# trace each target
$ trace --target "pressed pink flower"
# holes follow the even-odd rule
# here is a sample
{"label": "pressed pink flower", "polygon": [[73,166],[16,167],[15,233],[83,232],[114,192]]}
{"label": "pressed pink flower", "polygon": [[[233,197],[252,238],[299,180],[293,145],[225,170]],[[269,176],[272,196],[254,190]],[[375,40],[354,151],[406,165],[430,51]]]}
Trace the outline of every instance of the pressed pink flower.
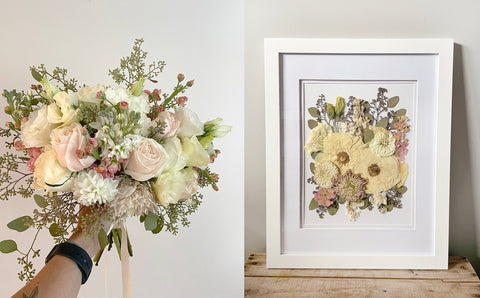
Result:
{"label": "pressed pink flower", "polygon": [[338,196],[348,201],[355,202],[359,201],[363,197],[366,188],[367,180],[358,175],[353,174],[350,170],[345,173],[337,177],[334,182],[335,187],[334,188]]}
{"label": "pressed pink flower", "polygon": [[328,207],[333,204],[333,201],[332,201],[336,196],[336,194],[334,190],[333,189],[325,188],[320,188],[314,195],[315,200],[322,206]]}
{"label": "pressed pink flower", "polygon": [[398,157],[399,161],[401,162],[405,161],[405,158],[408,152],[408,139],[404,139],[406,140],[396,142],[396,149],[395,153]]}

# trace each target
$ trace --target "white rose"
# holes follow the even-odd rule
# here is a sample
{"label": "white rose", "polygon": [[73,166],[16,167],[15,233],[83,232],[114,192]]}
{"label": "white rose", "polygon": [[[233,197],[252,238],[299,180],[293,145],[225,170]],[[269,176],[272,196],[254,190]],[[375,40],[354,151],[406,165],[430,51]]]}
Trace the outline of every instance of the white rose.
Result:
{"label": "white rose", "polygon": [[[72,186],[72,179],[71,178],[72,172],[67,169],[60,164],[56,157],[56,155],[51,145],[47,145],[44,151],[38,158],[35,164],[35,170],[33,174],[34,178],[34,182],[33,185],[35,189],[43,189],[51,192],[62,191],[70,191]],[[53,185],[59,185],[57,186],[51,186]]]}
{"label": "white rose", "polygon": [[188,199],[197,191],[198,183],[198,173],[194,170],[190,168],[186,168],[179,171],[169,172],[163,173],[152,186],[156,199],[161,205],[165,207],[169,204],[173,204]]}
{"label": "white rose", "polygon": [[165,140],[164,146],[166,153],[167,151],[168,159],[164,169],[165,172],[170,171],[177,171],[183,169],[186,165],[186,159],[182,153],[182,146],[180,141],[177,137],[173,137]]}
{"label": "white rose", "polygon": [[197,114],[196,114],[188,108],[180,107],[176,109],[175,115],[180,122],[180,126],[177,132],[177,136],[193,136],[202,135],[204,132],[204,125],[200,120]]}
{"label": "white rose", "polygon": [[181,140],[182,146],[182,150],[183,154],[187,160],[186,165],[188,166],[203,167],[207,166],[210,162],[210,157],[206,150],[203,147],[195,136],[190,137],[182,137]]}
{"label": "white rose", "polygon": [[101,91],[101,92],[105,92],[105,88],[106,89],[104,85],[97,84],[96,86],[91,86],[80,88],[77,93],[79,102],[90,103],[97,105],[98,108],[102,99],[98,98],[97,97],[97,93]]}
{"label": "white rose", "polygon": [[48,106],[43,106],[39,110],[32,112],[29,117],[28,121],[21,125],[21,137],[22,141],[26,148],[37,147],[43,147],[50,143],[50,133],[57,125],[51,123],[47,121],[48,113]]}
{"label": "white rose", "polygon": [[62,126],[67,126],[78,120],[77,112],[74,106],[78,105],[78,99],[77,95],[73,92],[69,90],[68,93],[63,91],[57,93],[53,98],[56,102],[48,105],[48,119],[49,123],[62,124]]}
{"label": "white rose", "polygon": [[132,95],[130,90],[120,87],[115,88],[109,88],[105,91],[105,95],[108,100],[113,104],[117,104],[123,101],[128,102],[128,109],[133,111],[138,112],[145,114],[150,111],[148,100],[148,95],[144,93],[138,96]]}
{"label": "white rose", "polygon": [[159,175],[164,167],[168,157],[164,148],[154,140],[149,138],[139,137],[140,140],[135,147],[130,153],[125,165],[125,173],[129,175],[134,179],[138,181],[145,181],[150,179]]}

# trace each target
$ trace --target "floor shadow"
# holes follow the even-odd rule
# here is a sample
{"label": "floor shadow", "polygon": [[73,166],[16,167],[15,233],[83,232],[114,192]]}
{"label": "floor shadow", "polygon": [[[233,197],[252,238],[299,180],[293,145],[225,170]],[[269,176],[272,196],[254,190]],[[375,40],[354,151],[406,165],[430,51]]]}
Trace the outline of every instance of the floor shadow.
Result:
{"label": "floor shadow", "polygon": [[476,219],[474,198],[475,196],[472,166],[473,162],[470,150],[470,140],[474,137],[468,126],[468,115],[465,91],[463,61],[462,48],[460,44],[455,44],[454,51],[452,113],[451,164],[450,173],[451,177],[450,192],[450,218],[449,241],[449,255],[467,256],[477,273],[480,273],[480,259],[478,255],[476,231]]}

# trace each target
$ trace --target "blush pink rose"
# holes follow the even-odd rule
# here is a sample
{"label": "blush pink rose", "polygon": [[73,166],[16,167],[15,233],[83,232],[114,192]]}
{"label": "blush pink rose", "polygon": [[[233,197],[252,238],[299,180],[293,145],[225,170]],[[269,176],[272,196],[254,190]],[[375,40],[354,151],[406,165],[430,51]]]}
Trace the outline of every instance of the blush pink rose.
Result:
{"label": "blush pink rose", "polygon": [[175,136],[180,125],[180,121],[179,120],[174,113],[172,113],[168,111],[163,111],[161,112],[160,112],[155,122],[165,123],[164,129],[162,134],[159,134],[160,138],[161,137],[167,138]]}
{"label": "blush pink rose", "polygon": [[95,158],[91,156],[85,156],[79,153],[85,152],[85,148],[88,144],[87,139],[84,134],[85,128],[78,123],[74,123],[69,126],[53,130],[51,136],[52,147],[60,164],[72,171],[76,172],[89,167],[95,162]]}
{"label": "blush pink rose", "polygon": [[125,164],[125,173],[129,175],[134,179],[138,181],[145,181],[160,175],[167,161],[167,154],[164,148],[158,143],[152,139],[142,137],[136,146],[134,150],[131,151],[128,159]]}

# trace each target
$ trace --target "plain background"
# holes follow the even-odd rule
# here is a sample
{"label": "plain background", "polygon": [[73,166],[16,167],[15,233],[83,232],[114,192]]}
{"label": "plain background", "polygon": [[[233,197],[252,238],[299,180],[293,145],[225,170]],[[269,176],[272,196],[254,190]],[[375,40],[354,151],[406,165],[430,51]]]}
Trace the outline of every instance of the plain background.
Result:
{"label": "plain background", "polygon": [[265,176],[270,174],[264,167],[265,162],[264,101],[263,39],[271,37],[350,38],[453,38],[455,42],[452,120],[450,216],[450,255],[460,255],[468,257],[478,272],[480,268],[478,242],[480,227],[480,159],[478,158],[480,150],[480,102],[478,98],[480,91],[480,38],[478,34],[480,2],[476,0],[439,1],[430,0],[416,1],[412,0],[398,1],[367,0],[363,1],[348,0],[328,1],[304,0],[300,1],[282,0],[246,0],[245,11],[245,157],[245,257],[252,253],[265,251]]}
{"label": "plain background", "polygon": [[[1,1],[0,8],[2,14],[0,21],[0,89],[27,89],[33,81],[27,66],[44,63],[51,68],[58,65],[67,68],[70,74],[85,84],[112,83],[107,71],[118,66],[120,58],[129,54],[135,38],[145,38],[143,49],[149,52],[149,59],[166,60],[167,66],[155,87],[169,92],[173,87],[178,73],[182,72],[187,79],[195,79],[195,86],[185,94],[189,97],[188,106],[199,114],[202,122],[221,116],[225,123],[233,126],[232,132],[214,144],[223,151],[212,168],[220,174],[219,193],[205,188],[205,201],[191,218],[191,226],[180,230],[177,236],[162,232],[156,236],[146,231],[137,219],[127,222],[135,255],[131,260],[133,297],[243,297],[243,283],[244,214],[243,189],[243,142],[243,3],[239,1],[211,0],[203,1],[188,0],[184,1],[63,1],[44,0],[40,1]],[[30,214],[35,207],[33,200],[18,198],[0,202],[0,240],[14,238],[23,249],[30,243],[32,234],[27,232],[21,233],[7,229],[6,224],[18,216]],[[16,261],[17,254],[0,255],[1,273],[0,297],[6,297],[17,291],[23,284],[16,277],[20,268]],[[95,269],[87,284],[81,288],[80,297],[105,297],[105,258]],[[118,257],[112,250],[108,255],[108,297],[121,297],[121,275]],[[38,243],[42,255],[35,264],[40,267],[53,245],[47,230]],[[8,120],[6,115],[1,115],[1,124]]]}

